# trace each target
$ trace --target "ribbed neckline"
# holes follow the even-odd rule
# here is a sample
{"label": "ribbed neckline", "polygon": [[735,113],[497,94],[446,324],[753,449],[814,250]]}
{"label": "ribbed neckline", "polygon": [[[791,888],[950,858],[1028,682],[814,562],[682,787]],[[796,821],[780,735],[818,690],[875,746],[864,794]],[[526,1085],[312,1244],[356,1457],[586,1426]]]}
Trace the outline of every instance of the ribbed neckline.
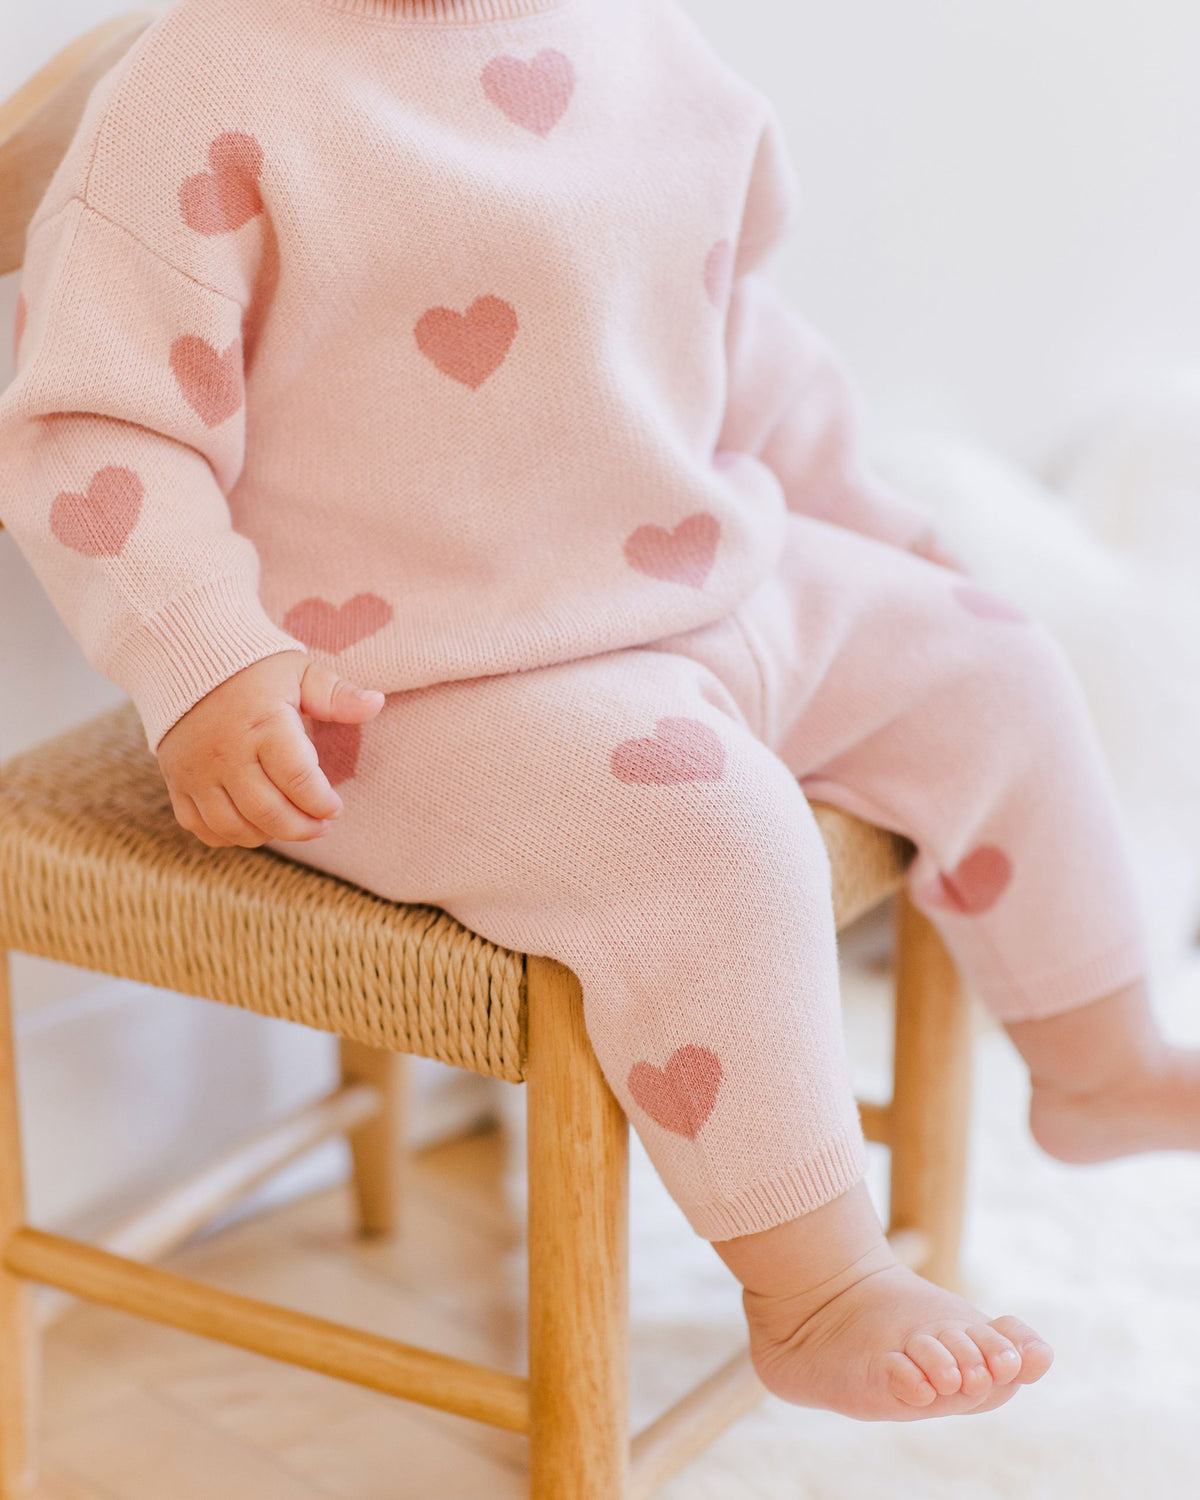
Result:
{"label": "ribbed neckline", "polygon": [[557,9],[564,5],[564,0],[315,0],[322,8],[374,19],[393,22],[474,23],[498,20]]}

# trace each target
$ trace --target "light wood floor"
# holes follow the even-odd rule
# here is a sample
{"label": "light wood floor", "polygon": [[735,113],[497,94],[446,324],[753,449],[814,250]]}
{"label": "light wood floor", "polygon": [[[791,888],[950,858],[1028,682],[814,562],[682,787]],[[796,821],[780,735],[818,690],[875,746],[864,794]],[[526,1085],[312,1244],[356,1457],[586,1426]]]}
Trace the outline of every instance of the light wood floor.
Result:
{"label": "light wood floor", "polygon": [[[76,1306],[51,1330],[46,1340],[43,1480],[36,1500],[438,1500],[514,1500],[525,1495],[524,1440],[100,1309]],[[495,1131],[424,1152],[412,1165],[406,1232],[394,1242],[360,1242],[349,1237],[347,1194],[334,1190],[240,1224],[178,1252],[166,1265],[234,1291],[259,1296],[516,1371],[525,1368],[519,1231],[499,1185],[504,1139]]]}

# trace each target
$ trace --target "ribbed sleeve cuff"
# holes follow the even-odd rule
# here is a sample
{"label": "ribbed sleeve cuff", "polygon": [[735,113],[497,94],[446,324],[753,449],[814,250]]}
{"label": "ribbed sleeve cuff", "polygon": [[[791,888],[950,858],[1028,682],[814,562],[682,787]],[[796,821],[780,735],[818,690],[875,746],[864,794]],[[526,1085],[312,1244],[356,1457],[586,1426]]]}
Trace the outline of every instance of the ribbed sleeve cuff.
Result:
{"label": "ribbed sleeve cuff", "polygon": [[259,660],[285,650],[307,650],[303,643],[278,627],[267,616],[252,584],[245,580],[222,575],[175,599],[128,636],[100,665],[103,672],[130,694],[140,715],[149,747],[153,752],[169,728],[200,699],[239,670]]}

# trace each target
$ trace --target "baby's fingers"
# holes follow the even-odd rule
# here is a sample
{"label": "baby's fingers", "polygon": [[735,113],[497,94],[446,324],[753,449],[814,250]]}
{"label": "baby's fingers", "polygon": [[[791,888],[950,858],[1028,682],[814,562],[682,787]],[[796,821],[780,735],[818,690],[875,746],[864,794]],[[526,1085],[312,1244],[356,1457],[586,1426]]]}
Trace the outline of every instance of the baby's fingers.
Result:
{"label": "baby's fingers", "polygon": [[384,694],[378,690],[362,689],[322,664],[310,659],[305,665],[300,682],[300,711],[312,718],[343,723],[362,723],[375,716],[384,706]]}
{"label": "baby's fingers", "polygon": [[292,841],[306,841],[320,836],[329,826],[329,820],[310,816],[301,810],[283,794],[259,763],[255,762],[230,775],[225,785],[238,813],[258,834],[257,842],[261,843],[270,838]]}
{"label": "baby's fingers", "polygon": [[293,712],[286,716],[258,748],[258,765],[279,792],[310,819],[327,819],[337,816],[342,808],[342,800],[332,787],[320,767],[316,747],[306,732],[300,716]]}
{"label": "baby's fingers", "polygon": [[205,824],[216,838],[209,839],[202,831],[197,835],[213,847],[238,846],[248,848],[259,847],[265,840],[265,835],[242,815],[226,790],[220,786],[211,786],[194,794],[193,799]]}
{"label": "baby's fingers", "polygon": [[229,846],[230,841],[220,837],[210,828],[201,814],[195,800],[189,795],[169,788],[173,810],[177,821],[183,829],[192,834],[209,847],[217,848]]}

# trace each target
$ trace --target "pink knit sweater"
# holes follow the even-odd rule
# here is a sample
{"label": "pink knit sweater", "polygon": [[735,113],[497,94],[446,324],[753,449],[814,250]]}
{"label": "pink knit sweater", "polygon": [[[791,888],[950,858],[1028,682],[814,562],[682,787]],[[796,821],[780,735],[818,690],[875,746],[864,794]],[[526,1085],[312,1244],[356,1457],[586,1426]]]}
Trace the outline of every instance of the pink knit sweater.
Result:
{"label": "pink knit sweater", "polygon": [[18,373],[0,399],[0,513],[90,662],[135,699],[151,749],[189,706],[245,665],[295,647],[384,692],[540,665],[645,642],[713,620],[737,606],[776,563],[789,506],[906,547],[927,519],[859,469],[853,452],[850,397],[825,345],[780,302],[758,270],[793,220],[794,193],[777,123],[766,101],[718,59],[671,0],[180,0],[94,88],[79,130],[30,226],[15,330]]}

